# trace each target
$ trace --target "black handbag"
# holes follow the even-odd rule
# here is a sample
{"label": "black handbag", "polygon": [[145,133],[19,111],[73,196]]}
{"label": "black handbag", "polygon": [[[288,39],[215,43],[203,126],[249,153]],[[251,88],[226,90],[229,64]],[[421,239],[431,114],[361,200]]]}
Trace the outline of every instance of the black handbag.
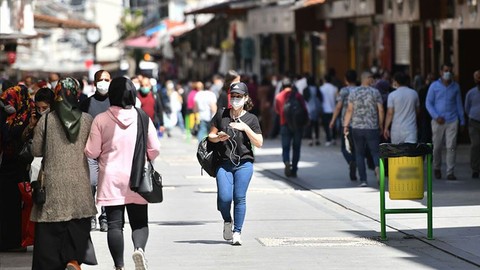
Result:
{"label": "black handbag", "polygon": [[26,140],[28,141],[24,142],[19,151],[18,156],[19,161],[25,164],[31,164],[34,158],[34,157],[31,151],[31,140]]}
{"label": "black handbag", "polygon": [[38,174],[37,179],[36,181],[32,181],[31,185],[32,189],[32,200],[35,204],[39,206],[43,205],[46,201],[46,192],[43,182],[44,184],[44,163],[46,151],[47,126],[48,118],[48,114],[46,114],[45,117],[45,126],[43,136],[42,148],[43,158],[41,163],[41,167]]}
{"label": "black handbag", "polygon": [[150,203],[159,203],[163,201],[163,192],[162,177],[154,168],[151,162],[146,155],[146,146],[148,131],[148,125],[149,117],[141,110],[136,109],[138,114],[137,135],[132,166],[132,170],[130,178],[130,189],[138,193],[146,200]]}
{"label": "black handbag", "polygon": [[163,201],[163,192],[162,177],[153,167],[151,161],[147,161],[143,175],[143,179],[142,183],[145,183],[139,187],[138,193],[150,203],[159,203]]}

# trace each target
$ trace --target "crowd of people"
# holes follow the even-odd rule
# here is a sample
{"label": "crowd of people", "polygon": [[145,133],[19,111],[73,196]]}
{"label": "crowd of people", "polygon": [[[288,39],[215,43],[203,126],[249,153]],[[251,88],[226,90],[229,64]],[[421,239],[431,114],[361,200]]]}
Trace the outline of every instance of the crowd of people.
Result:
{"label": "crowd of people", "polygon": [[[124,250],[123,228],[125,224],[125,209],[128,213],[134,247],[132,256],[136,269],[147,269],[145,250],[148,238],[148,203],[142,196],[130,189],[130,175],[137,132],[144,132],[138,128],[136,106],[141,107],[150,117],[146,146],[146,153],[149,160],[154,160],[159,153],[160,144],[157,131],[163,126],[162,118],[157,116],[162,109],[161,96],[157,99],[148,82],[141,77],[138,88],[130,78],[121,77],[113,78],[106,70],[99,70],[94,77],[94,93],[90,96],[85,93],[85,84],[74,78],[51,74],[49,80],[36,82],[29,78],[17,83],[2,80],[0,91],[1,144],[0,189],[0,252],[25,252],[26,244],[22,243],[22,224],[29,221],[22,220],[22,203],[18,183],[33,181],[39,183],[34,188],[45,192],[45,200],[40,201],[34,198],[29,220],[35,223],[32,269],[79,270],[82,264],[96,265],[97,261],[93,244],[90,237],[91,230],[96,228],[96,205],[103,207],[100,217],[100,230],[107,232],[108,244],[116,269],[124,269]],[[19,151],[29,144],[31,155],[37,157],[37,162],[21,157]]]}
{"label": "crowd of people", "polygon": [[[243,75],[231,69],[226,75],[216,74],[204,81],[182,82],[170,80],[158,81],[143,75],[113,78],[107,70],[96,71],[93,82],[51,73],[46,80],[37,80],[30,76],[17,83],[2,79],[0,86],[0,214],[3,218],[0,222],[0,251],[26,251],[21,245],[21,200],[18,183],[37,179],[41,167],[47,178],[44,184],[48,199],[43,205],[33,205],[31,220],[36,222],[34,255],[32,269],[80,269],[81,263],[96,264],[95,252],[90,237],[90,231],[98,228],[106,233],[115,269],[124,269],[123,246],[123,233],[125,209],[129,217],[135,250],[132,255],[137,269],[146,269],[145,249],[148,237],[148,203],[128,186],[137,129],[137,109],[142,109],[151,120],[148,129],[147,156],[152,161],[159,153],[159,138],[172,136],[172,129],[178,128],[184,136],[201,141],[206,138],[219,152],[219,165],[216,172],[218,209],[224,222],[223,237],[235,245],[242,245],[241,235],[246,209],[246,193],[253,174],[254,147],[261,147],[264,138],[274,139],[280,135],[285,177],[297,177],[303,138],[309,140],[308,147],[333,146],[339,139],[351,181],[357,181],[358,172],[361,187],[368,186],[366,167],[373,170],[379,179],[379,144],[384,142],[397,143],[433,143],[433,162],[434,176],[441,180],[442,148],[446,146],[446,179],[455,180],[455,153],[458,134],[468,122],[471,145],[472,178],[480,178],[480,70],[473,74],[475,86],[469,90],[463,104],[459,85],[455,82],[451,64],[441,66],[438,80],[431,73],[424,79],[415,76],[413,83],[404,72],[376,74],[366,71],[359,74],[351,69],[340,80],[332,69],[320,80],[316,81],[310,74],[292,76],[282,75],[266,77],[258,84],[256,76]],[[25,144],[31,145],[31,152],[36,158],[31,162],[25,162],[17,157]],[[97,221],[95,204],[102,207]],[[321,126],[325,135],[320,137]]]}

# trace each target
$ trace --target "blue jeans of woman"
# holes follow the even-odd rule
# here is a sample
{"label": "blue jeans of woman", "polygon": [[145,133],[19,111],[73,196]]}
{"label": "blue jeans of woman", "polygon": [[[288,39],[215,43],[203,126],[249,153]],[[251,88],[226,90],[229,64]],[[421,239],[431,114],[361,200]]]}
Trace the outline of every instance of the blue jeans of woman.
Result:
{"label": "blue jeans of woman", "polygon": [[229,161],[222,163],[218,169],[216,178],[218,191],[217,196],[217,207],[220,212],[225,222],[232,222],[231,210],[232,200],[234,207],[233,215],[234,217],[234,232],[241,232],[246,214],[246,195],[249,184],[253,174],[253,164],[249,161],[242,161],[237,167]]}
{"label": "blue jeans of woman", "polygon": [[358,129],[352,128],[352,134],[355,147],[355,157],[358,170],[360,177],[361,182],[367,182],[365,161],[367,148],[370,153],[373,159],[375,167],[379,166],[379,129]]}
{"label": "blue jeans of woman", "polygon": [[293,152],[292,157],[292,173],[296,173],[298,169],[298,164],[300,157],[301,142],[303,133],[303,129],[301,128],[294,131],[290,130],[287,125],[282,125],[280,130],[282,146],[282,154],[283,162],[287,164],[290,163],[290,148],[292,147]]}

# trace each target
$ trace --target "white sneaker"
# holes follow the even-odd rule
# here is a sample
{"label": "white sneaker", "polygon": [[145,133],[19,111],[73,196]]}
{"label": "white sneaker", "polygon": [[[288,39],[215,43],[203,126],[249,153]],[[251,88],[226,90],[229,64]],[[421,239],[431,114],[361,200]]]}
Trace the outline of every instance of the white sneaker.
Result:
{"label": "white sneaker", "polygon": [[224,222],[223,233],[223,238],[226,240],[232,240],[233,236],[232,226],[232,222]]}
{"label": "white sneaker", "polygon": [[147,263],[145,257],[144,252],[141,248],[137,248],[132,255],[132,258],[135,264],[135,270],[147,270]]}
{"label": "white sneaker", "polygon": [[233,234],[232,245],[242,245],[241,234],[240,232],[234,232]]}

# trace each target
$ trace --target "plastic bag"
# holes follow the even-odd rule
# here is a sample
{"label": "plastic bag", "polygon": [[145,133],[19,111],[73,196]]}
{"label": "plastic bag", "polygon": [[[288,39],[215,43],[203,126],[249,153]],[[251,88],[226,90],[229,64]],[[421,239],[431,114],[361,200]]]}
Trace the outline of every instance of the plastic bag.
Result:
{"label": "plastic bag", "polygon": [[30,216],[33,205],[32,196],[32,190],[31,186],[29,182],[19,182],[18,185],[21,194],[22,204],[22,224],[21,233],[22,239],[21,243],[22,247],[30,246],[34,244],[35,224],[34,222],[30,221]]}
{"label": "plastic bag", "polygon": [[381,143],[379,153],[380,158],[399,157],[411,157],[424,156],[432,153],[432,147],[428,144],[418,143],[420,144],[410,143],[395,144],[385,143]]}

